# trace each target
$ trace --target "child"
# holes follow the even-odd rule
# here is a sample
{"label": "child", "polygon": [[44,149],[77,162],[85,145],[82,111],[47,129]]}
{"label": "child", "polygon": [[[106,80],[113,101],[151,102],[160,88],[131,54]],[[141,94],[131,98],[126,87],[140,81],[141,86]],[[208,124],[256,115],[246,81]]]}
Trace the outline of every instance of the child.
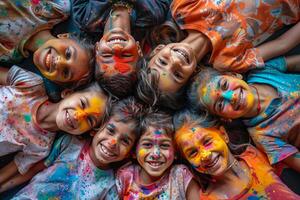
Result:
{"label": "child", "polygon": [[[180,151],[198,174],[203,187],[199,196],[197,199],[259,199],[282,199],[295,200],[300,198],[280,181],[279,177],[275,173],[263,155],[252,146],[248,146],[246,150],[241,155],[233,155],[230,148],[230,143],[225,129],[212,121],[209,121],[187,111],[183,111],[174,118],[174,124],[177,125],[176,129],[175,138],[176,144],[180,147]],[[203,173],[207,175],[205,180]]]}
{"label": "child", "polygon": [[[163,22],[169,7],[170,2],[169,0],[147,1],[142,0],[132,1],[103,1],[99,2],[91,1],[81,1],[75,0],[73,5],[74,17],[78,25],[89,33],[101,33],[104,27],[103,37],[96,44],[96,78],[102,86],[116,96],[121,97],[127,96],[133,93],[135,87],[137,70],[136,65],[137,61],[142,54],[139,42],[144,39],[144,32],[153,26]],[[136,27],[141,28],[142,32],[135,29]]]}
{"label": "child", "polygon": [[198,197],[199,188],[188,169],[183,165],[176,165],[172,166],[175,156],[175,148],[172,137],[173,131],[171,116],[161,112],[147,114],[141,124],[141,132],[142,134],[138,142],[136,153],[136,158],[139,164],[140,165],[131,165],[127,167],[119,169],[117,176],[117,186],[120,197],[125,200],[152,199],[168,200],[172,199],[194,199]]}
{"label": "child", "polygon": [[[148,102],[161,104],[163,106],[167,106],[175,104],[171,109],[178,108],[176,101],[180,100],[180,94],[195,70],[196,66],[189,66],[195,61],[200,62],[204,56],[211,52],[209,61],[218,71],[226,71],[245,72],[252,68],[263,67],[264,61],[273,58],[265,52],[266,48],[255,47],[281,28],[285,24],[293,24],[300,20],[299,1],[295,0],[282,1],[278,0],[267,2],[262,0],[254,1],[240,0],[242,1],[204,1],[206,0],[192,1],[174,0],[171,5],[171,9],[173,17],[181,29],[187,31],[187,37],[179,43],[172,43],[168,45],[159,45],[154,51],[144,66],[144,77],[139,79],[140,91],[140,96]],[[272,50],[273,56],[282,55],[281,50],[287,50],[286,46],[294,46],[298,42],[294,42],[295,37],[299,39],[299,29],[293,37],[280,38],[277,44],[266,50]],[[173,103],[169,103],[172,99]]]}
{"label": "child", "polygon": [[[28,56],[28,50],[26,47],[27,43],[30,39],[41,31],[49,30],[53,28],[53,26],[67,19],[70,14],[70,9],[71,5],[70,0],[47,0],[49,1],[41,0],[36,1],[28,0],[23,0],[21,1],[3,1],[0,5],[1,14],[0,19],[0,62],[11,63],[15,63],[21,61],[23,58]],[[40,40],[36,40],[36,44],[40,44],[44,42],[42,37]]]}
{"label": "child", "polygon": [[251,70],[246,78],[246,82],[241,79],[241,75],[230,73],[222,73],[210,68],[203,68],[197,76],[191,86],[189,93],[189,99],[194,110],[207,109],[212,114],[219,116],[225,119],[230,119],[243,118],[246,125],[251,136],[258,148],[259,148],[267,154],[271,165],[281,161],[300,172],[300,154],[298,149],[300,145],[298,136],[300,123],[300,74],[289,73],[289,71],[299,71],[300,55],[289,57],[280,57],[266,62],[265,68]]}
{"label": "child", "polygon": [[31,165],[46,157],[49,153],[56,132],[60,130],[71,134],[78,135],[86,132],[98,126],[101,122],[106,112],[106,105],[109,104],[109,99],[102,89],[96,83],[92,84],[85,88],[72,94],[68,91],[64,91],[62,95],[63,100],[57,103],[50,103],[46,94],[41,77],[16,66],[12,66],[9,70],[5,68],[0,68],[0,109],[1,113],[0,122],[0,156],[14,152],[18,152],[11,163],[0,170],[0,182],[1,184],[11,178],[18,173],[23,174],[27,172]]}
{"label": "child", "polygon": [[66,135],[57,140],[52,151],[48,157],[44,162],[44,170],[35,176],[30,183],[17,194],[13,199],[22,199],[26,198],[33,199],[38,199],[42,198],[51,199],[108,199],[113,200],[117,199],[117,194],[115,188],[114,172],[112,168],[114,163],[117,163],[128,157],[132,148],[139,136],[138,128],[140,115],[142,112],[142,106],[135,101],[133,97],[118,102],[114,105],[109,119],[104,125],[93,137],[93,139],[78,139],[77,137]]}

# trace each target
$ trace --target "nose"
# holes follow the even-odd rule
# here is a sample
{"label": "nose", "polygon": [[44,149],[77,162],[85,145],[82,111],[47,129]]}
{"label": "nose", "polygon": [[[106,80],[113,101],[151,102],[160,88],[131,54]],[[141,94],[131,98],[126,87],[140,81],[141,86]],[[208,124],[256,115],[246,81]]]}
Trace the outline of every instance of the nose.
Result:
{"label": "nose", "polygon": [[88,113],[83,110],[80,109],[76,110],[76,111],[74,115],[74,118],[77,120],[81,120],[86,118],[88,115]]}
{"label": "nose", "polygon": [[114,138],[112,138],[109,142],[110,149],[111,148],[115,148],[117,143],[117,140]]}
{"label": "nose", "polygon": [[160,158],[160,151],[159,147],[155,146],[150,156],[150,157],[152,160],[156,160]]}
{"label": "nose", "polygon": [[203,150],[202,150],[200,154],[200,159],[202,162],[209,161],[210,160],[212,155],[211,151]]}
{"label": "nose", "polygon": [[237,98],[237,95],[231,90],[226,90],[228,91],[224,91],[222,94],[222,97],[226,100],[230,102],[235,102]]}

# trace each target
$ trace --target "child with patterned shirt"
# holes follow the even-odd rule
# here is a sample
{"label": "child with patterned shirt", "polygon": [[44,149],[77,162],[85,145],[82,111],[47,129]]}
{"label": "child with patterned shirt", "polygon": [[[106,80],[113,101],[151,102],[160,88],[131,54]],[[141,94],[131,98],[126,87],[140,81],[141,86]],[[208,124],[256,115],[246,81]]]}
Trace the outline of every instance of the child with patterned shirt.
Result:
{"label": "child with patterned shirt", "polygon": [[230,142],[226,130],[216,121],[212,119],[208,119],[207,115],[201,117],[189,111],[182,111],[174,117],[174,123],[176,127],[175,138],[176,143],[185,159],[191,164],[199,178],[202,187],[200,194],[197,199],[211,200],[220,199],[228,199],[232,200],[237,199],[267,199],[278,200],[282,199],[293,200],[299,199],[299,196],[294,193],[285,185],[281,181],[267,161],[264,155],[252,146],[247,146],[246,150],[241,154],[237,154],[233,149],[238,150]]}
{"label": "child with patterned shirt", "polygon": [[51,199],[105,199],[114,200],[118,198],[115,186],[115,181],[113,168],[116,164],[129,156],[132,148],[139,136],[139,118],[143,111],[143,107],[133,98],[127,98],[116,103],[113,107],[109,119],[98,132],[94,135],[92,139],[79,139],[75,136],[65,135],[60,138],[55,142],[54,147],[46,160],[42,164],[45,169],[34,177],[30,183],[17,194],[13,199],[38,199],[42,198]]}
{"label": "child with patterned shirt", "polygon": [[139,164],[139,165],[134,164],[124,168],[119,169],[117,173],[117,186],[120,198],[127,200],[150,199],[168,200],[181,199],[194,199],[198,197],[199,187],[193,179],[192,175],[186,166],[182,165],[176,165],[172,166],[175,156],[175,146],[172,138],[173,130],[172,119],[170,115],[162,112],[157,112],[155,113],[148,113],[143,120],[141,124],[141,130],[142,134],[138,142],[136,150],[136,158]]}
{"label": "child with patterned shirt", "polygon": [[49,154],[56,132],[61,130],[74,135],[78,135],[98,126],[104,117],[107,103],[109,99],[102,89],[96,83],[92,84],[81,90],[71,94],[70,90],[63,92],[62,97],[64,99],[57,103],[53,103],[49,101],[44,88],[42,78],[35,74],[27,71],[16,66],[14,66],[9,69],[5,68],[0,68],[0,102],[0,108],[1,112],[0,123],[0,156],[14,152],[18,152],[15,156],[13,161],[0,170],[0,183],[2,184],[18,174],[25,174],[32,165],[45,157]]}

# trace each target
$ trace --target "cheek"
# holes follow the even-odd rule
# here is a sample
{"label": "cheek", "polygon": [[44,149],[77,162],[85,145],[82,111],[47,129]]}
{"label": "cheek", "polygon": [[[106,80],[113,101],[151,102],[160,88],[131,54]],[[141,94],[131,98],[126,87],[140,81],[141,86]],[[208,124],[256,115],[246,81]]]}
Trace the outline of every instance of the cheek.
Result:
{"label": "cheek", "polygon": [[148,152],[149,151],[143,148],[138,148],[137,151],[137,158],[144,158]]}

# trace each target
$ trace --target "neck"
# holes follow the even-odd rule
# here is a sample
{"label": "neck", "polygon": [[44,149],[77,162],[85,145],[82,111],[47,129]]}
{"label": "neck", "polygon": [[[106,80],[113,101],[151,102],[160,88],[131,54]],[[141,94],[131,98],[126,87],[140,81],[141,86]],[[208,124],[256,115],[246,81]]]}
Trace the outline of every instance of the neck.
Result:
{"label": "neck", "polygon": [[35,51],[47,41],[51,39],[52,39],[56,38],[51,34],[49,30],[43,30],[45,31],[41,31],[30,37],[28,41],[25,44],[25,49],[29,50],[29,51],[33,52]]}
{"label": "neck", "polygon": [[44,129],[49,131],[54,132],[59,130],[56,123],[56,117],[58,110],[58,103],[52,103],[48,101],[46,101],[38,108],[36,116],[37,123],[38,123],[40,127]]}
{"label": "neck", "polygon": [[111,11],[108,19],[105,25],[104,34],[110,31],[115,28],[120,28],[126,32],[130,34],[131,33],[130,22],[130,15],[128,9],[129,8],[119,6],[111,10]]}
{"label": "neck", "polygon": [[157,177],[150,176],[141,166],[139,173],[139,180],[138,180],[140,184],[145,185],[149,185],[154,183],[159,180],[163,178],[166,173],[169,173],[167,169],[161,176]]}
{"label": "neck", "polygon": [[212,50],[212,45],[210,41],[205,35],[200,32],[192,30],[189,30],[188,32],[188,36],[181,42],[186,43],[188,43],[190,46],[194,51],[197,62],[199,62],[206,54]]}

